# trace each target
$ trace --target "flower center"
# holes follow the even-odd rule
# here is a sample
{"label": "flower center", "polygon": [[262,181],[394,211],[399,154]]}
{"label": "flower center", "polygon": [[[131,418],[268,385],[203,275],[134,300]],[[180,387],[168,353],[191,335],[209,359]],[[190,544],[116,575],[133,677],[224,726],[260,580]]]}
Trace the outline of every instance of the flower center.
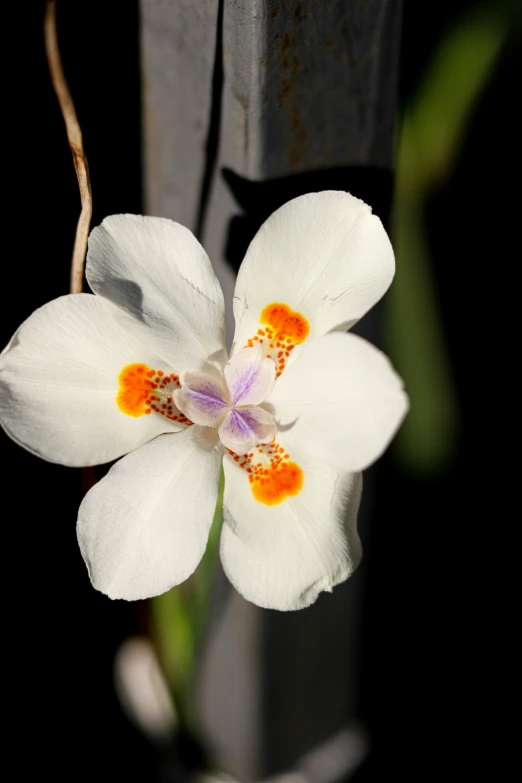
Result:
{"label": "flower center", "polygon": [[195,424],[216,429],[221,442],[237,465],[247,473],[254,498],[265,505],[277,505],[287,498],[299,494],[304,482],[303,470],[276,441],[277,427],[273,415],[264,404],[271,392],[276,378],[280,376],[293,349],[307,338],[310,331],[307,319],[284,303],[273,302],[261,311],[259,332],[248,341],[246,346],[235,353],[221,372],[187,371],[180,377],[176,374],[152,369],[142,363],[129,364],[122,369],[119,376],[119,390],[115,401],[122,413],[135,418],[155,412],[173,421],[187,425]]}
{"label": "flower center", "polygon": [[180,380],[181,388],[173,392],[174,404],[193,422],[200,425],[216,428],[223,446],[237,454],[245,454],[258,444],[269,443],[278,429],[270,412],[261,406],[273,388],[276,370],[272,359],[263,356],[260,346],[243,349],[233,356],[225,367],[223,373],[185,372]]}

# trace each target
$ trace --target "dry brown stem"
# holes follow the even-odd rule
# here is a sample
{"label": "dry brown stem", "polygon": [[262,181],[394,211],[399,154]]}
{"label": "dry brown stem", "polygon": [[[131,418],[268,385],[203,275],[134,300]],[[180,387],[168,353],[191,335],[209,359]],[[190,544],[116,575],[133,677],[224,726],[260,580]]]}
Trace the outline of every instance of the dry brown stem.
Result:
{"label": "dry brown stem", "polygon": [[52,82],[60,107],[65,124],[67,136],[71,150],[78,181],[82,208],[77,226],[71,266],[70,293],[81,293],[83,285],[83,275],[88,236],[92,214],[92,198],[87,161],[83,147],[82,134],[69,88],[63,70],[58,43],[56,21],[56,0],[47,0],[45,9],[44,24],[44,36],[46,52]]}

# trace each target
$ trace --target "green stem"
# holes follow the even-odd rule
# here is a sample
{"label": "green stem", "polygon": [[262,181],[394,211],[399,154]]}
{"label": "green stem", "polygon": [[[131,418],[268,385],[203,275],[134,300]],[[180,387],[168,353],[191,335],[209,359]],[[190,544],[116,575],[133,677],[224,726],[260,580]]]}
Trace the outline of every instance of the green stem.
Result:
{"label": "green stem", "polygon": [[166,593],[151,600],[150,604],[153,633],[160,663],[170,691],[180,730],[194,734],[194,715],[193,694],[195,667],[206,621],[218,554],[219,539],[222,521],[222,505],[224,486],[224,477],[221,473],[220,488],[213,521],[205,554],[195,573],[183,584],[172,589]]}

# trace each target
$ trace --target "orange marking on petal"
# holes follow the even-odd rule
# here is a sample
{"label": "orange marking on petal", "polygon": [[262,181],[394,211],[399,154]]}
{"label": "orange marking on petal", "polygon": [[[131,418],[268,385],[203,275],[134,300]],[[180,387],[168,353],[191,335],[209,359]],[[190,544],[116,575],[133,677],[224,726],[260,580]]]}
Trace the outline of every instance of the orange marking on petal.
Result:
{"label": "orange marking on petal", "polygon": [[260,314],[260,323],[264,325],[265,329],[259,328],[256,334],[249,338],[244,347],[253,347],[257,343],[263,346],[264,354],[273,360],[278,370],[282,372],[290,355],[289,352],[297,345],[305,341],[310,332],[308,320],[302,313],[292,310],[286,303],[274,302],[263,308]]}
{"label": "orange marking on petal", "polygon": [[270,506],[279,504],[289,497],[297,495],[302,489],[304,482],[304,473],[300,466],[290,459],[290,455],[273,438],[271,444],[259,444],[254,451],[244,455],[241,459],[232,451],[227,449],[228,452],[238,466],[246,471],[253,495],[257,501]]}
{"label": "orange marking on petal", "polygon": [[[116,402],[121,412],[135,418],[145,415],[150,415],[151,411],[161,414],[168,419],[189,425],[193,424],[176,410],[171,398],[172,391],[179,387],[179,380],[177,375],[173,373],[164,377],[159,385],[155,381],[159,381],[164,372],[151,369],[144,363],[133,363],[124,367],[118,376],[119,390],[116,396]],[[151,390],[157,390],[153,394]]]}
{"label": "orange marking on petal", "polygon": [[275,302],[266,306],[261,312],[260,321],[262,324],[270,326],[276,335],[278,340],[286,338],[287,342],[298,344],[303,342],[309,334],[310,329],[307,319],[300,313],[293,310],[287,305],[283,303]]}
{"label": "orange marking on petal", "polygon": [[272,467],[270,471],[265,471],[266,478],[261,481],[254,481],[252,484],[252,492],[256,500],[270,506],[279,504],[288,497],[297,495],[301,491],[304,481],[303,472],[299,465],[293,462],[287,462],[276,467]]}
{"label": "orange marking on petal", "polygon": [[117,404],[121,411],[127,415],[134,417],[138,417],[146,413],[146,405],[148,401],[150,385],[144,376],[150,376],[151,370],[144,364],[136,363],[128,365],[122,369],[118,377],[119,385],[119,390],[116,399]]}

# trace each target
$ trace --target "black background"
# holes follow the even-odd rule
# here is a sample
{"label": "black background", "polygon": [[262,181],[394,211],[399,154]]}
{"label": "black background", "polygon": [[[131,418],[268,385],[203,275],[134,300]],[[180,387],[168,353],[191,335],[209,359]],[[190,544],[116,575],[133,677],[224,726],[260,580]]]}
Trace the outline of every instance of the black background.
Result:
{"label": "black background", "polygon": [[[501,557],[513,512],[509,508],[502,434],[510,433],[520,391],[502,356],[508,332],[506,292],[514,283],[521,253],[518,238],[521,122],[514,105],[520,81],[520,39],[514,31],[477,109],[452,177],[429,202],[427,215],[440,299],[462,418],[457,462],[437,479],[421,480],[400,473],[388,456],[377,467],[378,496],[371,541],[366,542],[369,577],[364,613],[361,713],[373,736],[373,750],[356,781],[380,781],[392,773],[410,782],[465,775],[484,768],[484,754],[499,716],[485,708],[485,693],[496,690],[496,671],[489,655],[496,646],[499,612],[492,596],[491,566]],[[1,436],[3,519],[3,635],[5,764],[23,780],[49,774],[56,779],[156,780],[157,756],[122,715],[112,688],[112,658],[122,638],[144,629],[141,605],[111,602],[91,588],[76,542],[75,518],[82,491],[81,472],[41,462]],[[79,208],[77,184],[61,118],[48,75],[42,41],[42,2],[25,5],[3,36],[10,53],[4,72],[3,113],[4,142],[3,191],[3,304],[0,325],[2,346],[34,308],[68,290],[69,266]],[[92,179],[95,226],[108,214],[142,211],[140,166],[139,21],[136,1],[62,3],[59,28],[63,59],[83,131]],[[456,13],[472,3],[429,0],[425,3],[405,2],[400,90],[402,103],[415,90],[435,44]]]}

